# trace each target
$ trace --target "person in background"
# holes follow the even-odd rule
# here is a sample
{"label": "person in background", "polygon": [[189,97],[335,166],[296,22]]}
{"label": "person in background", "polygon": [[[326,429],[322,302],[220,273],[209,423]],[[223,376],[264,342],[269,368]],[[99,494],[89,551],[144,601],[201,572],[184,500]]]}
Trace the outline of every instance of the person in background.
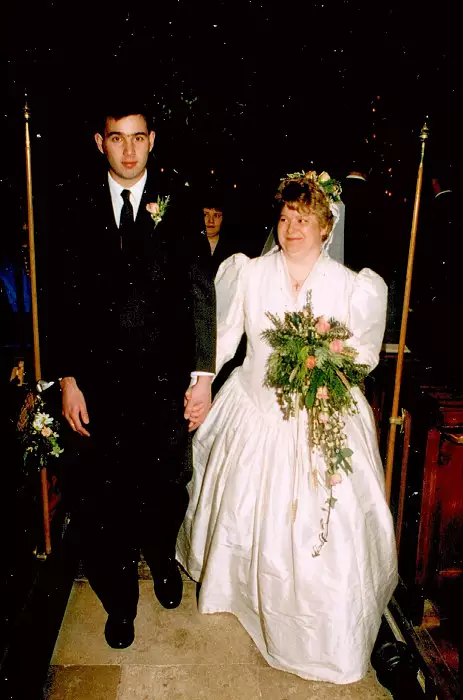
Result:
{"label": "person in background", "polygon": [[225,194],[216,189],[212,189],[203,194],[202,198],[203,204],[204,230],[210,249],[213,274],[215,275],[221,263],[226,259],[232,255],[239,252],[248,252],[245,245],[243,244],[244,236],[242,232],[237,230],[231,223],[232,214],[231,205]]}
{"label": "person in background", "polygon": [[[30,281],[28,267],[28,247],[25,243],[20,248],[15,244],[17,236],[12,236],[13,245],[10,241],[3,244],[0,253],[0,344],[23,346],[29,342],[31,299]],[[23,237],[27,232],[27,226],[23,226]]]}
{"label": "person in background", "polygon": [[223,207],[219,205],[215,206],[207,206],[203,208],[204,221],[205,225],[205,230],[212,256],[215,254],[220,237],[220,232],[223,222]]}
{"label": "person in background", "polygon": [[[234,254],[239,252],[248,253],[248,248],[240,243],[244,237],[235,235],[234,227],[230,226],[231,206],[223,193],[215,189],[211,189],[203,195],[203,201],[207,206],[203,206],[204,229],[211,251],[211,258],[212,274],[215,276],[222,262]],[[234,369],[243,363],[246,352],[246,339],[243,335],[234,357],[227,362],[213,381],[212,389],[213,397],[217,394]]]}

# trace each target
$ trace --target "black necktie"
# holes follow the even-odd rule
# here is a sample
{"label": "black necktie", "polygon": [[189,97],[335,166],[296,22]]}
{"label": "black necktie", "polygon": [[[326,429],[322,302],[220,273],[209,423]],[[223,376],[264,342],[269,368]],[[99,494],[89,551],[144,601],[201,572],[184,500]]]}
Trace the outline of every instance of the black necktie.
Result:
{"label": "black necktie", "polygon": [[130,200],[130,190],[124,189],[121,193],[124,203],[121,211],[120,224],[120,228],[124,228],[133,224],[134,222],[134,216],[133,207]]}
{"label": "black necktie", "polygon": [[126,236],[130,230],[134,223],[134,216],[133,207],[130,201],[130,190],[126,189],[121,191],[121,196],[123,199],[123,206],[121,212],[119,229],[121,238],[121,249],[123,246],[123,238],[126,238]]}

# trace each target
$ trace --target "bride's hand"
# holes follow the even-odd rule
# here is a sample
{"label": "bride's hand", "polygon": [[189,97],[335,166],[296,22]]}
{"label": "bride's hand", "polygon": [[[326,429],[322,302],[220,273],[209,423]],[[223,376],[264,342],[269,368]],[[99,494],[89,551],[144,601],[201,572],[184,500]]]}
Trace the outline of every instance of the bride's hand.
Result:
{"label": "bride's hand", "polygon": [[200,376],[195,385],[189,387],[185,393],[185,397],[184,401],[185,409],[184,417],[189,421],[188,429],[191,433],[204,421],[209,411],[211,404],[211,377],[207,376]]}
{"label": "bride's hand", "polygon": [[78,433],[83,436],[90,437],[90,433],[84,428],[83,424],[88,425],[89,419],[85,399],[83,394],[78,387],[76,380],[72,377],[66,377],[59,381],[62,391],[62,413],[73,431]]}

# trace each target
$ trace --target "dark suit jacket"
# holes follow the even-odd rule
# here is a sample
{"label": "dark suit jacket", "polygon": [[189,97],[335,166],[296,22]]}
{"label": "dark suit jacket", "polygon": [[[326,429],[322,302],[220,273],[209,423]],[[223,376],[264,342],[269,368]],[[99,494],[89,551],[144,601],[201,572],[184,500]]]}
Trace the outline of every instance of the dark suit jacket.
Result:
{"label": "dark suit jacket", "polygon": [[179,200],[173,196],[162,222],[156,227],[146,208],[147,203],[156,201],[158,194],[154,180],[149,174],[133,229],[120,247],[120,233],[115,223],[106,172],[97,183],[82,183],[53,201],[54,221],[52,238],[48,237],[46,272],[42,278],[45,301],[42,308],[43,377],[75,376],[86,397],[91,397],[90,417],[107,413],[109,402],[121,421],[137,421],[141,415],[153,418],[162,414],[173,401],[182,401],[191,370],[214,371],[215,355],[215,298],[207,244],[199,235],[195,238]]}

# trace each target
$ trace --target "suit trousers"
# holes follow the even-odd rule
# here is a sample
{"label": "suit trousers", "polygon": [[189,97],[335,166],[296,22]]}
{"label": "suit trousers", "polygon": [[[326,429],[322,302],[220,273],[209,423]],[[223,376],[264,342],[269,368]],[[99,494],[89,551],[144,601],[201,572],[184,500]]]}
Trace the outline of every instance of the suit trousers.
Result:
{"label": "suit trousers", "polygon": [[166,399],[164,407],[160,404],[152,421],[142,419],[147,413],[139,401],[136,412],[130,410],[122,414],[113,410],[111,419],[104,417],[95,410],[96,402],[88,401],[91,438],[85,438],[62,426],[66,458],[63,473],[63,494],[71,514],[71,525],[76,533],[85,572],[90,584],[97,594],[108,614],[135,619],[138,600],[138,563],[141,549],[154,577],[161,576],[167,558],[175,558],[176,539],[188,505],[187,483],[190,475],[189,471],[191,443],[183,413],[183,394],[180,400]]}

